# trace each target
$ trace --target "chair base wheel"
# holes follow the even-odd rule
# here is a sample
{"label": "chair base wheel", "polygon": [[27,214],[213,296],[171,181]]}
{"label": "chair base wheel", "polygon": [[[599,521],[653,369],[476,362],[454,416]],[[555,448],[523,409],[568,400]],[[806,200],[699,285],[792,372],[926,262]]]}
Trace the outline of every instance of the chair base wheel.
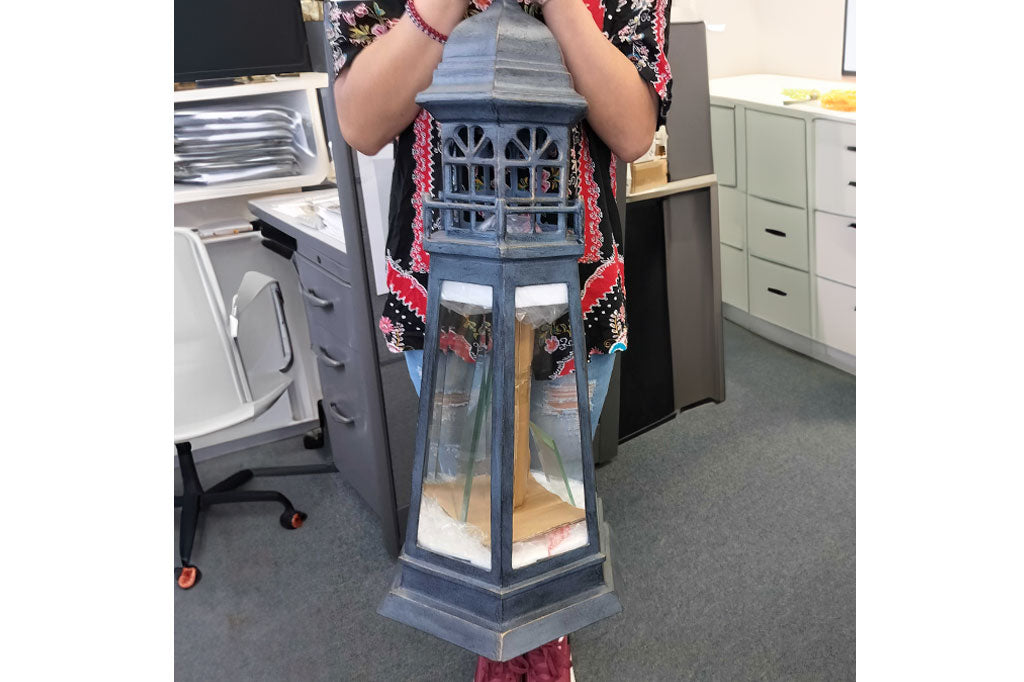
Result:
{"label": "chair base wheel", "polygon": [[280,523],[284,529],[292,530],[300,528],[308,517],[306,513],[292,509],[284,512],[280,517]]}
{"label": "chair base wheel", "polygon": [[196,585],[200,580],[202,575],[198,567],[186,565],[175,569],[175,573],[176,583],[178,587],[185,590],[190,589]]}

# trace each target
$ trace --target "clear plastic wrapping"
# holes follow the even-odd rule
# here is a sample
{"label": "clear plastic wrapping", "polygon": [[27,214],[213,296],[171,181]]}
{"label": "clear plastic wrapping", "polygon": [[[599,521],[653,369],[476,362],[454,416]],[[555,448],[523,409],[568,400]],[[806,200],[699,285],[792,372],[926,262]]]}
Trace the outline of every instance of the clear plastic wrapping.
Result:
{"label": "clear plastic wrapping", "polygon": [[[568,320],[568,288],[565,282],[521,287],[515,293],[515,334],[510,340],[515,357],[513,377],[495,376],[492,311],[494,291],[488,286],[446,280],[442,285],[438,319],[440,348],[437,355],[417,541],[423,548],[490,568],[492,469],[492,456],[513,460],[513,499],[502,501],[512,506],[512,566],[522,567],[587,544],[585,498],[582,480],[582,446],[575,374],[571,367],[572,337]],[[513,428],[512,451],[492,452],[494,392],[506,390],[508,380],[513,381]]]}

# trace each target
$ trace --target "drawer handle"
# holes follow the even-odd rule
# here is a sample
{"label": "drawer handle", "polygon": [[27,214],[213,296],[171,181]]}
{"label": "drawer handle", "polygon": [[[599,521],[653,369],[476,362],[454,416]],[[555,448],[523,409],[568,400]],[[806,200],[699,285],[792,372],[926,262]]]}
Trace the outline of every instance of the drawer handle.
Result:
{"label": "drawer handle", "polygon": [[334,368],[344,368],[344,363],[333,358],[329,354],[323,346],[318,346],[318,356],[327,366]]}
{"label": "drawer handle", "polygon": [[856,182],[854,181],[849,181],[848,184],[849,186],[856,187]]}
{"label": "drawer handle", "polygon": [[765,232],[777,236],[782,237],[786,237],[786,233],[782,231],[775,229],[769,228],[765,228]]}
{"label": "drawer handle", "polygon": [[775,288],[769,287],[766,289],[771,293],[784,297],[788,295],[787,293],[781,290]]}
{"label": "drawer handle", "polygon": [[856,229],[856,224],[857,223],[853,222],[848,225],[849,229],[850,228]]}
{"label": "drawer handle", "polygon": [[304,297],[311,302],[312,305],[322,308],[331,308],[333,305],[333,301],[320,298],[311,290],[303,288],[301,291]]}
{"label": "drawer handle", "polygon": [[329,410],[332,416],[338,421],[345,424],[353,424],[355,419],[348,417],[339,411],[335,403],[331,402],[329,405]]}
{"label": "drawer handle", "polygon": [[856,152],[856,146],[848,146],[846,147],[847,151]]}

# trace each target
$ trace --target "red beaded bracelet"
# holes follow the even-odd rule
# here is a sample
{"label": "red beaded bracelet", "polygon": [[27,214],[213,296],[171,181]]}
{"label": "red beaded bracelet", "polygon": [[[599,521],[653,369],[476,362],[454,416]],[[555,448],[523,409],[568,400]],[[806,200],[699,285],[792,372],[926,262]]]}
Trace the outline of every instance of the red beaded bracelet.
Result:
{"label": "red beaded bracelet", "polygon": [[441,33],[429,25],[422,17],[416,9],[413,0],[407,0],[405,7],[406,12],[409,16],[413,24],[422,32],[432,39],[442,44],[446,43],[448,39],[447,35]]}

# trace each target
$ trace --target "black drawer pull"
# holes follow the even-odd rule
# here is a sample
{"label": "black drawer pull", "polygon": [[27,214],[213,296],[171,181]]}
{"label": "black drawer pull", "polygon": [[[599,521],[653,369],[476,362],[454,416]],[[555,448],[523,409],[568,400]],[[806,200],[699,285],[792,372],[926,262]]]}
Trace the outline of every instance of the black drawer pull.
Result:
{"label": "black drawer pull", "polygon": [[323,346],[318,346],[317,356],[328,366],[334,368],[344,368],[344,363],[333,358],[329,354]]}
{"label": "black drawer pull", "polygon": [[847,146],[846,148],[847,150],[852,152],[856,152],[856,146]]}
{"label": "black drawer pull", "polygon": [[784,297],[788,295],[787,293],[781,290],[775,288],[769,287],[766,289],[771,293]]}
{"label": "black drawer pull", "polygon": [[849,229],[850,228],[856,229],[856,224],[857,223],[853,222],[848,225]]}
{"label": "black drawer pull", "polygon": [[320,298],[312,291],[302,287],[301,291],[303,296],[314,306],[322,308],[331,308],[333,305],[333,301]]}
{"label": "black drawer pull", "polygon": [[350,424],[354,423],[354,419],[346,416],[338,410],[337,405],[333,402],[329,404],[329,410],[333,418],[342,423],[346,424]]}
{"label": "black drawer pull", "polygon": [[769,228],[765,228],[765,232],[777,236],[782,237],[786,237],[786,233],[782,231],[775,229]]}
{"label": "black drawer pull", "polygon": [[261,245],[276,254],[287,260],[291,260],[294,250],[274,240],[263,238],[261,241]]}
{"label": "black drawer pull", "polygon": [[856,182],[854,181],[849,181],[848,184],[849,186],[856,187]]}

